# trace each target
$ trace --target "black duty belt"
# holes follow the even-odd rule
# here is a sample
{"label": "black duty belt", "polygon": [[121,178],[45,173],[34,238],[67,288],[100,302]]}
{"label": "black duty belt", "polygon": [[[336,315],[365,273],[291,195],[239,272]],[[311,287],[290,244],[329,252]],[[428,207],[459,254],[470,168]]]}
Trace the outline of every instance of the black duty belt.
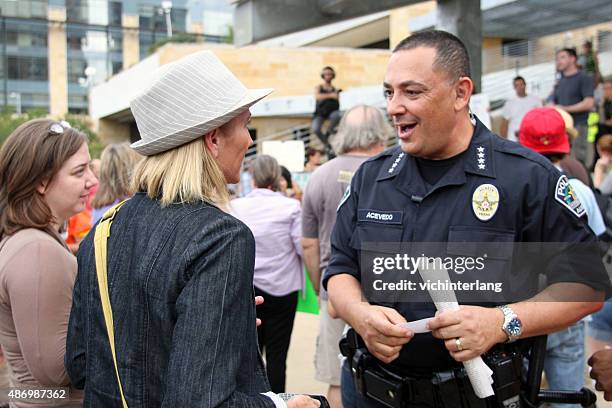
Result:
{"label": "black duty belt", "polygon": [[342,354],[349,359],[349,364],[356,387],[361,395],[366,396],[385,406],[392,408],[426,407],[439,408],[483,408],[496,405],[490,401],[478,398],[473,391],[471,384],[463,367],[459,367],[448,371],[434,373],[429,376],[410,377],[395,372],[379,363],[367,350],[361,339],[354,331],[350,330],[340,344]]}
{"label": "black duty belt", "polygon": [[351,368],[356,385],[362,395],[369,397],[386,406],[395,408],[424,407],[446,408],[455,407],[472,408],[487,407],[486,401],[478,398],[475,394],[464,370],[460,368],[450,371],[434,373],[430,378],[416,378],[399,375],[385,368],[376,362],[367,352],[363,353],[358,350],[353,357]]}

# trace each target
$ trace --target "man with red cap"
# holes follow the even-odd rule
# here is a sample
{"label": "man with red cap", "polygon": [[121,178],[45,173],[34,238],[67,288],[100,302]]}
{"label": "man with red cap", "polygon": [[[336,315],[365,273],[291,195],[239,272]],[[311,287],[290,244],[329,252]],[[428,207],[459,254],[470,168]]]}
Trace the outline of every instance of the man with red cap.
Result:
{"label": "man with red cap", "polygon": [[[557,332],[549,334],[548,338],[545,364],[544,368],[550,388],[557,390],[580,390],[584,384],[583,368],[585,363],[584,348],[584,320]],[[541,154],[550,160],[563,173],[560,163],[570,151],[570,146],[564,120],[560,113],[553,108],[537,108],[528,112],[521,123],[519,136],[519,140],[522,145]],[[606,230],[604,222],[593,192],[590,188],[577,178],[568,177],[569,182],[565,188],[569,190],[567,196],[572,196],[581,203],[586,212],[588,225],[596,235],[603,234]]]}

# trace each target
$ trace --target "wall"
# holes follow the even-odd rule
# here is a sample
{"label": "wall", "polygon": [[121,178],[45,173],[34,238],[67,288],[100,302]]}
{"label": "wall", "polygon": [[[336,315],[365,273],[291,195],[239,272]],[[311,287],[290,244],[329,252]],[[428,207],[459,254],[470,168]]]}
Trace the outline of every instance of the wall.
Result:
{"label": "wall", "polygon": [[108,119],[100,119],[97,124],[97,131],[104,143],[114,143],[128,141],[130,140],[130,126],[128,123],[124,123],[118,122],[114,120]]}
{"label": "wall", "polygon": [[247,87],[254,88],[275,87],[275,91],[271,97],[313,94],[315,87],[321,82],[320,75],[321,68],[325,66],[333,66],[338,76],[334,82],[335,87],[346,88],[381,84],[384,77],[385,69],[390,53],[385,50],[367,50],[343,48],[322,48],[316,47],[294,48],[281,48],[249,47],[237,48],[227,45],[205,44],[169,44],[159,50],[160,65],[176,60],[191,53],[205,49],[212,50]]}
{"label": "wall", "polygon": [[404,38],[411,34],[410,25],[410,19],[416,17],[427,14],[436,9],[436,1],[427,1],[409,6],[394,9],[390,11],[389,28],[389,33],[390,47],[392,49]]}

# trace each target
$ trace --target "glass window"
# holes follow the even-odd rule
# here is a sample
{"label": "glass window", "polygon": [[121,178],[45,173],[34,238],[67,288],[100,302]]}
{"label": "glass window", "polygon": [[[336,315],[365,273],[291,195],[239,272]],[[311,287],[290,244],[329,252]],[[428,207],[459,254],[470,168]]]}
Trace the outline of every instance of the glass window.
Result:
{"label": "glass window", "polygon": [[0,7],[4,16],[12,17],[35,18],[47,18],[47,0],[0,0]]}
{"label": "glass window", "polygon": [[[172,28],[173,32],[187,32],[186,26],[187,18],[187,9],[181,9],[173,8],[171,11],[171,16]],[[164,29],[165,27],[165,18],[164,20]]]}
{"label": "glass window", "polygon": [[85,78],[85,69],[87,66],[86,60],[77,59],[73,59],[69,58],[67,62],[67,75],[69,83],[79,83],[79,78]]}
{"label": "glass window", "polygon": [[7,60],[8,76],[9,79],[21,80],[44,81],[48,81],[48,61],[46,57],[32,57],[8,56]]}
{"label": "glass window", "polygon": [[108,24],[110,15],[109,4],[106,0],[65,0],[66,14],[67,21],[72,22],[90,23],[95,24],[106,25]]}
{"label": "glass window", "polygon": [[122,3],[118,1],[112,1],[110,2],[109,3],[109,25],[121,26],[122,24]]}
{"label": "glass window", "polygon": [[113,61],[112,64],[112,75],[119,73],[123,68],[123,64],[122,61]]}
{"label": "glass window", "polygon": [[88,99],[87,95],[71,95],[68,97],[68,101],[69,105],[79,105],[86,104],[88,103]]}
{"label": "glass window", "polygon": [[16,46],[22,48],[37,47],[41,47],[45,48],[47,45],[47,36],[48,38],[46,23],[44,26],[40,24],[35,24],[28,22],[21,22],[18,24],[11,22],[7,22],[7,45],[12,46]]}

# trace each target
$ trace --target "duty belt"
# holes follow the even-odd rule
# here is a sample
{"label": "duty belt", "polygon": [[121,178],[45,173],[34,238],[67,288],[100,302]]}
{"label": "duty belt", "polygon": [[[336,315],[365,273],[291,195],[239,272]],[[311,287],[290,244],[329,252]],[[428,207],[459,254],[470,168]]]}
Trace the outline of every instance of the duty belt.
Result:
{"label": "duty belt", "polygon": [[368,352],[355,332],[351,329],[340,345],[342,354],[349,359],[349,364],[356,387],[361,395],[366,396],[385,406],[392,408],[424,407],[443,408],[455,407],[470,408],[483,408],[488,406],[486,400],[479,399],[475,394],[463,368],[458,368],[448,371],[434,373],[429,377],[413,377],[401,375],[384,367]]}

